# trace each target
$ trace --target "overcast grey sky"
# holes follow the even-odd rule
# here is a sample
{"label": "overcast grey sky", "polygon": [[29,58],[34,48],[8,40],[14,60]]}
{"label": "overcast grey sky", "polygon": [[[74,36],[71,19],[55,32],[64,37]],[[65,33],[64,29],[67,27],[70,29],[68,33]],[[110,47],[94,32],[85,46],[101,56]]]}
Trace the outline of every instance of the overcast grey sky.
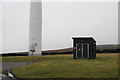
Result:
{"label": "overcast grey sky", "polygon": [[30,4],[26,2],[27,3],[23,2],[24,3],[20,2],[4,2],[2,8],[3,6],[2,10],[3,12],[2,17],[3,15],[2,22],[2,27],[3,25],[2,34],[3,32],[2,37],[2,44],[3,42],[2,49],[3,47],[2,51],[5,52],[21,52],[21,50],[24,51],[28,51],[29,47],[29,26],[30,22],[29,24],[30,20]]}
{"label": "overcast grey sky", "polygon": [[2,51],[2,5],[0,1],[0,54]]}
{"label": "overcast grey sky", "polygon": [[93,36],[97,42],[98,45],[103,44],[117,44],[118,40],[118,11],[117,3],[113,3],[105,2],[106,3],[100,2],[62,2],[51,2],[47,3],[43,3],[43,24],[43,39],[42,45],[43,49],[54,49],[67,47],[71,47],[72,45],[72,36]]}
{"label": "overcast grey sky", "polygon": [[[118,42],[118,8],[117,1],[119,0],[110,0],[110,2],[107,2],[109,0],[104,0],[105,2],[101,2],[100,0],[90,0],[96,2],[88,2],[85,0],[87,2],[84,2],[81,0],[82,2],[76,2],[78,1],[73,2],[70,0],[70,2],[47,2],[47,0],[43,0],[42,9],[42,50],[54,49],[58,49],[63,48],[72,47],[72,36],[93,36],[97,42],[97,44],[117,44]],[[7,3],[3,5],[3,17],[2,21],[4,21],[3,23],[4,31],[3,29],[4,44],[6,51],[27,51],[28,49],[28,45],[29,19],[30,15],[29,14],[30,6],[29,2],[23,3],[17,2],[19,3],[13,3],[9,4]],[[95,3],[97,2],[95,1],[100,1],[100,2]],[[14,45],[11,44],[15,43],[14,44]],[[17,45],[20,44],[20,46]],[[69,0],[64,0],[67,1]],[[8,0],[4,0],[6,1]],[[16,0],[12,0],[14,1]],[[50,0],[52,1],[54,0]],[[14,22],[14,26],[13,24]]]}

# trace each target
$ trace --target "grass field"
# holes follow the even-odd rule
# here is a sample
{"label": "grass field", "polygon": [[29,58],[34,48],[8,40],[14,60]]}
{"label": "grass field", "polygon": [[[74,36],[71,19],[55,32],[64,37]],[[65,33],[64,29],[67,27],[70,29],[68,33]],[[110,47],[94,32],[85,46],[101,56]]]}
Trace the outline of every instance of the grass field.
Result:
{"label": "grass field", "polygon": [[71,58],[72,60],[72,55],[71,54],[69,55],[51,55],[37,56],[17,56],[11,57],[13,56],[6,57],[2,57],[2,62],[38,62],[52,60],[65,59]]}
{"label": "grass field", "polygon": [[30,65],[25,66],[13,69],[13,72],[17,78],[25,78],[23,79],[30,78],[118,78],[118,54],[116,53],[109,54],[111,53],[107,54],[97,54],[97,58],[95,59],[72,59],[72,55],[50,55],[44,56],[22,57],[4,57],[3,60],[4,62],[8,61],[12,62],[13,61],[21,62],[30,61],[38,62],[37,63]]}

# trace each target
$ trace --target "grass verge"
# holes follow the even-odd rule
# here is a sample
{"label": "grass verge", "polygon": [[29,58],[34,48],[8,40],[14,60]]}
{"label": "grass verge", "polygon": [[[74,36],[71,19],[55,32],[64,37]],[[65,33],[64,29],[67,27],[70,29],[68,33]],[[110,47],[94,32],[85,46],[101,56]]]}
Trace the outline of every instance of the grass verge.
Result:
{"label": "grass verge", "polygon": [[[17,68],[14,68],[13,71],[14,75],[18,78],[22,78],[24,79],[31,78],[29,79],[42,78],[118,78],[118,54],[116,53],[112,54],[97,54],[97,58],[95,59],[72,59],[72,55],[57,55],[45,56],[29,57],[31,61],[37,61],[37,63],[30,65],[25,66]],[[28,61],[27,59],[26,57],[24,61]]]}

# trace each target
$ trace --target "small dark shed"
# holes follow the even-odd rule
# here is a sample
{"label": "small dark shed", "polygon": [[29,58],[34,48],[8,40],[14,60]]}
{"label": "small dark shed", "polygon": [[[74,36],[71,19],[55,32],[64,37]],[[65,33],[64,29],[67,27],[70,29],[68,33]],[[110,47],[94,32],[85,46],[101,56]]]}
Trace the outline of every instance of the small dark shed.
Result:
{"label": "small dark shed", "polygon": [[91,37],[75,37],[71,38],[73,39],[73,58],[76,59],[80,58],[81,59],[85,58],[86,59],[95,59],[96,57],[96,41]]}

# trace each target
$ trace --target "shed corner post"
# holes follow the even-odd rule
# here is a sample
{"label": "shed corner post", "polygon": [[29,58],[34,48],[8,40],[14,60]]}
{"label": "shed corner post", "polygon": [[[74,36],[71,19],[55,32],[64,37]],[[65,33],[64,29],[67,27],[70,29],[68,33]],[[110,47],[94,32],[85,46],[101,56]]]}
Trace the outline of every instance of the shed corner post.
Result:
{"label": "shed corner post", "polygon": [[72,38],[73,42],[72,49],[73,49],[72,53],[73,55],[73,59],[76,59],[75,55],[76,57],[75,52],[75,48],[74,50],[75,46],[74,47],[75,43],[74,38]]}

